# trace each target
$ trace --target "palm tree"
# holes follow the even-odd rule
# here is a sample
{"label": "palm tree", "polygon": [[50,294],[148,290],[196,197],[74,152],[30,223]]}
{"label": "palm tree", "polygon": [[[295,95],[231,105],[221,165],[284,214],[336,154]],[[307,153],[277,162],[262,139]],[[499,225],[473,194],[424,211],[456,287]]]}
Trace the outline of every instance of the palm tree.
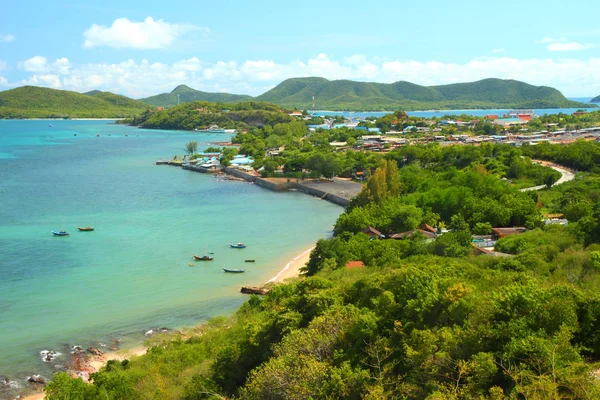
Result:
{"label": "palm tree", "polygon": [[192,155],[196,153],[198,148],[198,142],[196,141],[189,141],[191,142],[186,143],[184,151],[185,150],[188,154],[188,155]]}

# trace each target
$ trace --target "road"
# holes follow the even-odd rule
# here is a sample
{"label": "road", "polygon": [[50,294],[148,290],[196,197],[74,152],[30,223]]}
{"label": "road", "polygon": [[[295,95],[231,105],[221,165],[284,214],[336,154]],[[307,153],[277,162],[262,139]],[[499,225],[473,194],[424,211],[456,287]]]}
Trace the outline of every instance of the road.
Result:
{"label": "road", "polygon": [[[536,162],[544,166],[551,168],[560,173],[561,173],[561,177],[551,186],[553,186],[567,182],[573,180],[575,177],[575,172],[564,167],[556,164],[545,161],[537,160],[532,160],[532,162]],[[521,189],[519,190],[523,192],[529,191],[545,189],[546,185],[541,185],[537,186],[527,188]]]}

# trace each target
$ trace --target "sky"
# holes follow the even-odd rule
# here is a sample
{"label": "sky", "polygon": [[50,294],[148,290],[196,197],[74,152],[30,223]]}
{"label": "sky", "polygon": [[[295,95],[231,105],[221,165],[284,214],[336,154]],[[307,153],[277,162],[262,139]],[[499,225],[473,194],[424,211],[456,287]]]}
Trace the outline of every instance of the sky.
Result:
{"label": "sky", "polygon": [[286,2],[279,1],[185,0],[172,1],[128,0],[81,1],[6,1],[0,9],[0,91],[28,84],[82,92],[99,89],[138,98],[170,91],[181,83],[202,91],[257,95],[272,88],[287,78],[309,76],[386,83],[406,81],[428,86],[472,81],[488,78],[517,79],[531,84],[555,87],[568,97],[592,97],[600,95],[600,2],[539,0],[519,1],[420,0],[410,3],[398,0],[357,1],[349,0]]}

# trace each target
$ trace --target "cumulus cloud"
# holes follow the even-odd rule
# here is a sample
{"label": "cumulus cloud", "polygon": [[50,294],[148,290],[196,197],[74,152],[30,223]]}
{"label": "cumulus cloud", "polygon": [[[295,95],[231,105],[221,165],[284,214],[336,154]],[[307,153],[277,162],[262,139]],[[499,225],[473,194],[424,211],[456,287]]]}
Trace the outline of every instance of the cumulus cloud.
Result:
{"label": "cumulus cloud", "polygon": [[589,49],[595,46],[588,44],[583,44],[576,42],[570,42],[560,43],[552,43],[547,46],[548,51],[579,51]]}
{"label": "cumulus cloud", "polygon": [[187,33],[194,31],[198,31],[206,35],[209,31],[208,28],[204,28],[190,24],[171,24],[161,19],[155,20],[151,17],[147,17],[143,22],[137,22],[131,21],[127,18],[119,18],[114,21],[110,27],[94,24],[84,32],[84,48],[102,47],[144,49],[163,49],[172,45],[176,39]]}
{"label": "cumulus cloud", "polygon": [[388,83],[403,80],[427,86],[472,81],[491,77],[520,80],[532,84],[556,87],[567,95],[573,96],[600,93],[600,82],[596,81],[600,73],[600,58],[591,58],[587,60],[571,59],[519,59],[507,57],[491,57],[473,60],[463,63],[445,63],[437,61],[391,60],[374,60],[362,55],[357,55],[335,60],[326,54],[319,54],[312,58],[281,63],[271,60],[258,60],[206,62],[196,56],[169,64],[142,59],[141,61],[127,60],[120,63],[71,65],[67,59],[59,59],[49,63],[44,57],[36,56],[19,64],[22,69],[32,73],[31,77],[19,84],[36,82],[41,85],[64,88],[83,92],[94,89],[107,90],[138,98],[169,91],[179,84],[185,84],[202,91],[240,93],[255,95],[261,94],[287,78],[296,77],[318,76],[330,79],[347,79]]}
{"label": "cumulus cloud", "polygon": [[18,67],[28,72],[39,73],[53,72],[58,74],[65,75],[70,73],[71,64],[67,58],[60,58],[53,62],[49,63],[46,57],[40,56],[35,56],[22,62],[18,63]]}
{"label": "cumulus cloud", "polygon": [[582,44],[578,42],[571,42],[564,38],[558,39],[549,38],[545,38],[537,42],[538,43],[545,44],[548,51],[558,52],[563,51],[578,51],[590,49],[598,46],[591,44]]}
{"label": "cumulus cloud", "polygon": [[11,42],[15,40],[16,40],[16,37],[14,35],[10,34],[0,34],[0,42]]}

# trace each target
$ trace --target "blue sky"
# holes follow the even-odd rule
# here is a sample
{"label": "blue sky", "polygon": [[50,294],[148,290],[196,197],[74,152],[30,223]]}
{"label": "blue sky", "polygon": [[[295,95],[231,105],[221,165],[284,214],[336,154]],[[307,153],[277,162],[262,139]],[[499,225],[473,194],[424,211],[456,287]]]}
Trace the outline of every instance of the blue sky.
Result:
{"label": "blue sky", "polygon": [[448,84],[492,77],[522,80],[532,84],[556,87],[568,96],[595,96],[600,94],[600,26],[597,19],[600,6],[593,2],[521,1],[486,2],[478,1],[422,1],[411,3],[397,1],[313,1],[295,2],[267,1],[130,1],[76,2],[54,1],[7,2],[0,11],[0,90],[30,84],[79,91],[99,89],[140,97],[172,90],[177,85],[183,83],[201,90],[253,94],[260,94],[287,78],[299,76],[320,76],[330,79],[348,79],[388,83],[403,80],[425,85]]}

